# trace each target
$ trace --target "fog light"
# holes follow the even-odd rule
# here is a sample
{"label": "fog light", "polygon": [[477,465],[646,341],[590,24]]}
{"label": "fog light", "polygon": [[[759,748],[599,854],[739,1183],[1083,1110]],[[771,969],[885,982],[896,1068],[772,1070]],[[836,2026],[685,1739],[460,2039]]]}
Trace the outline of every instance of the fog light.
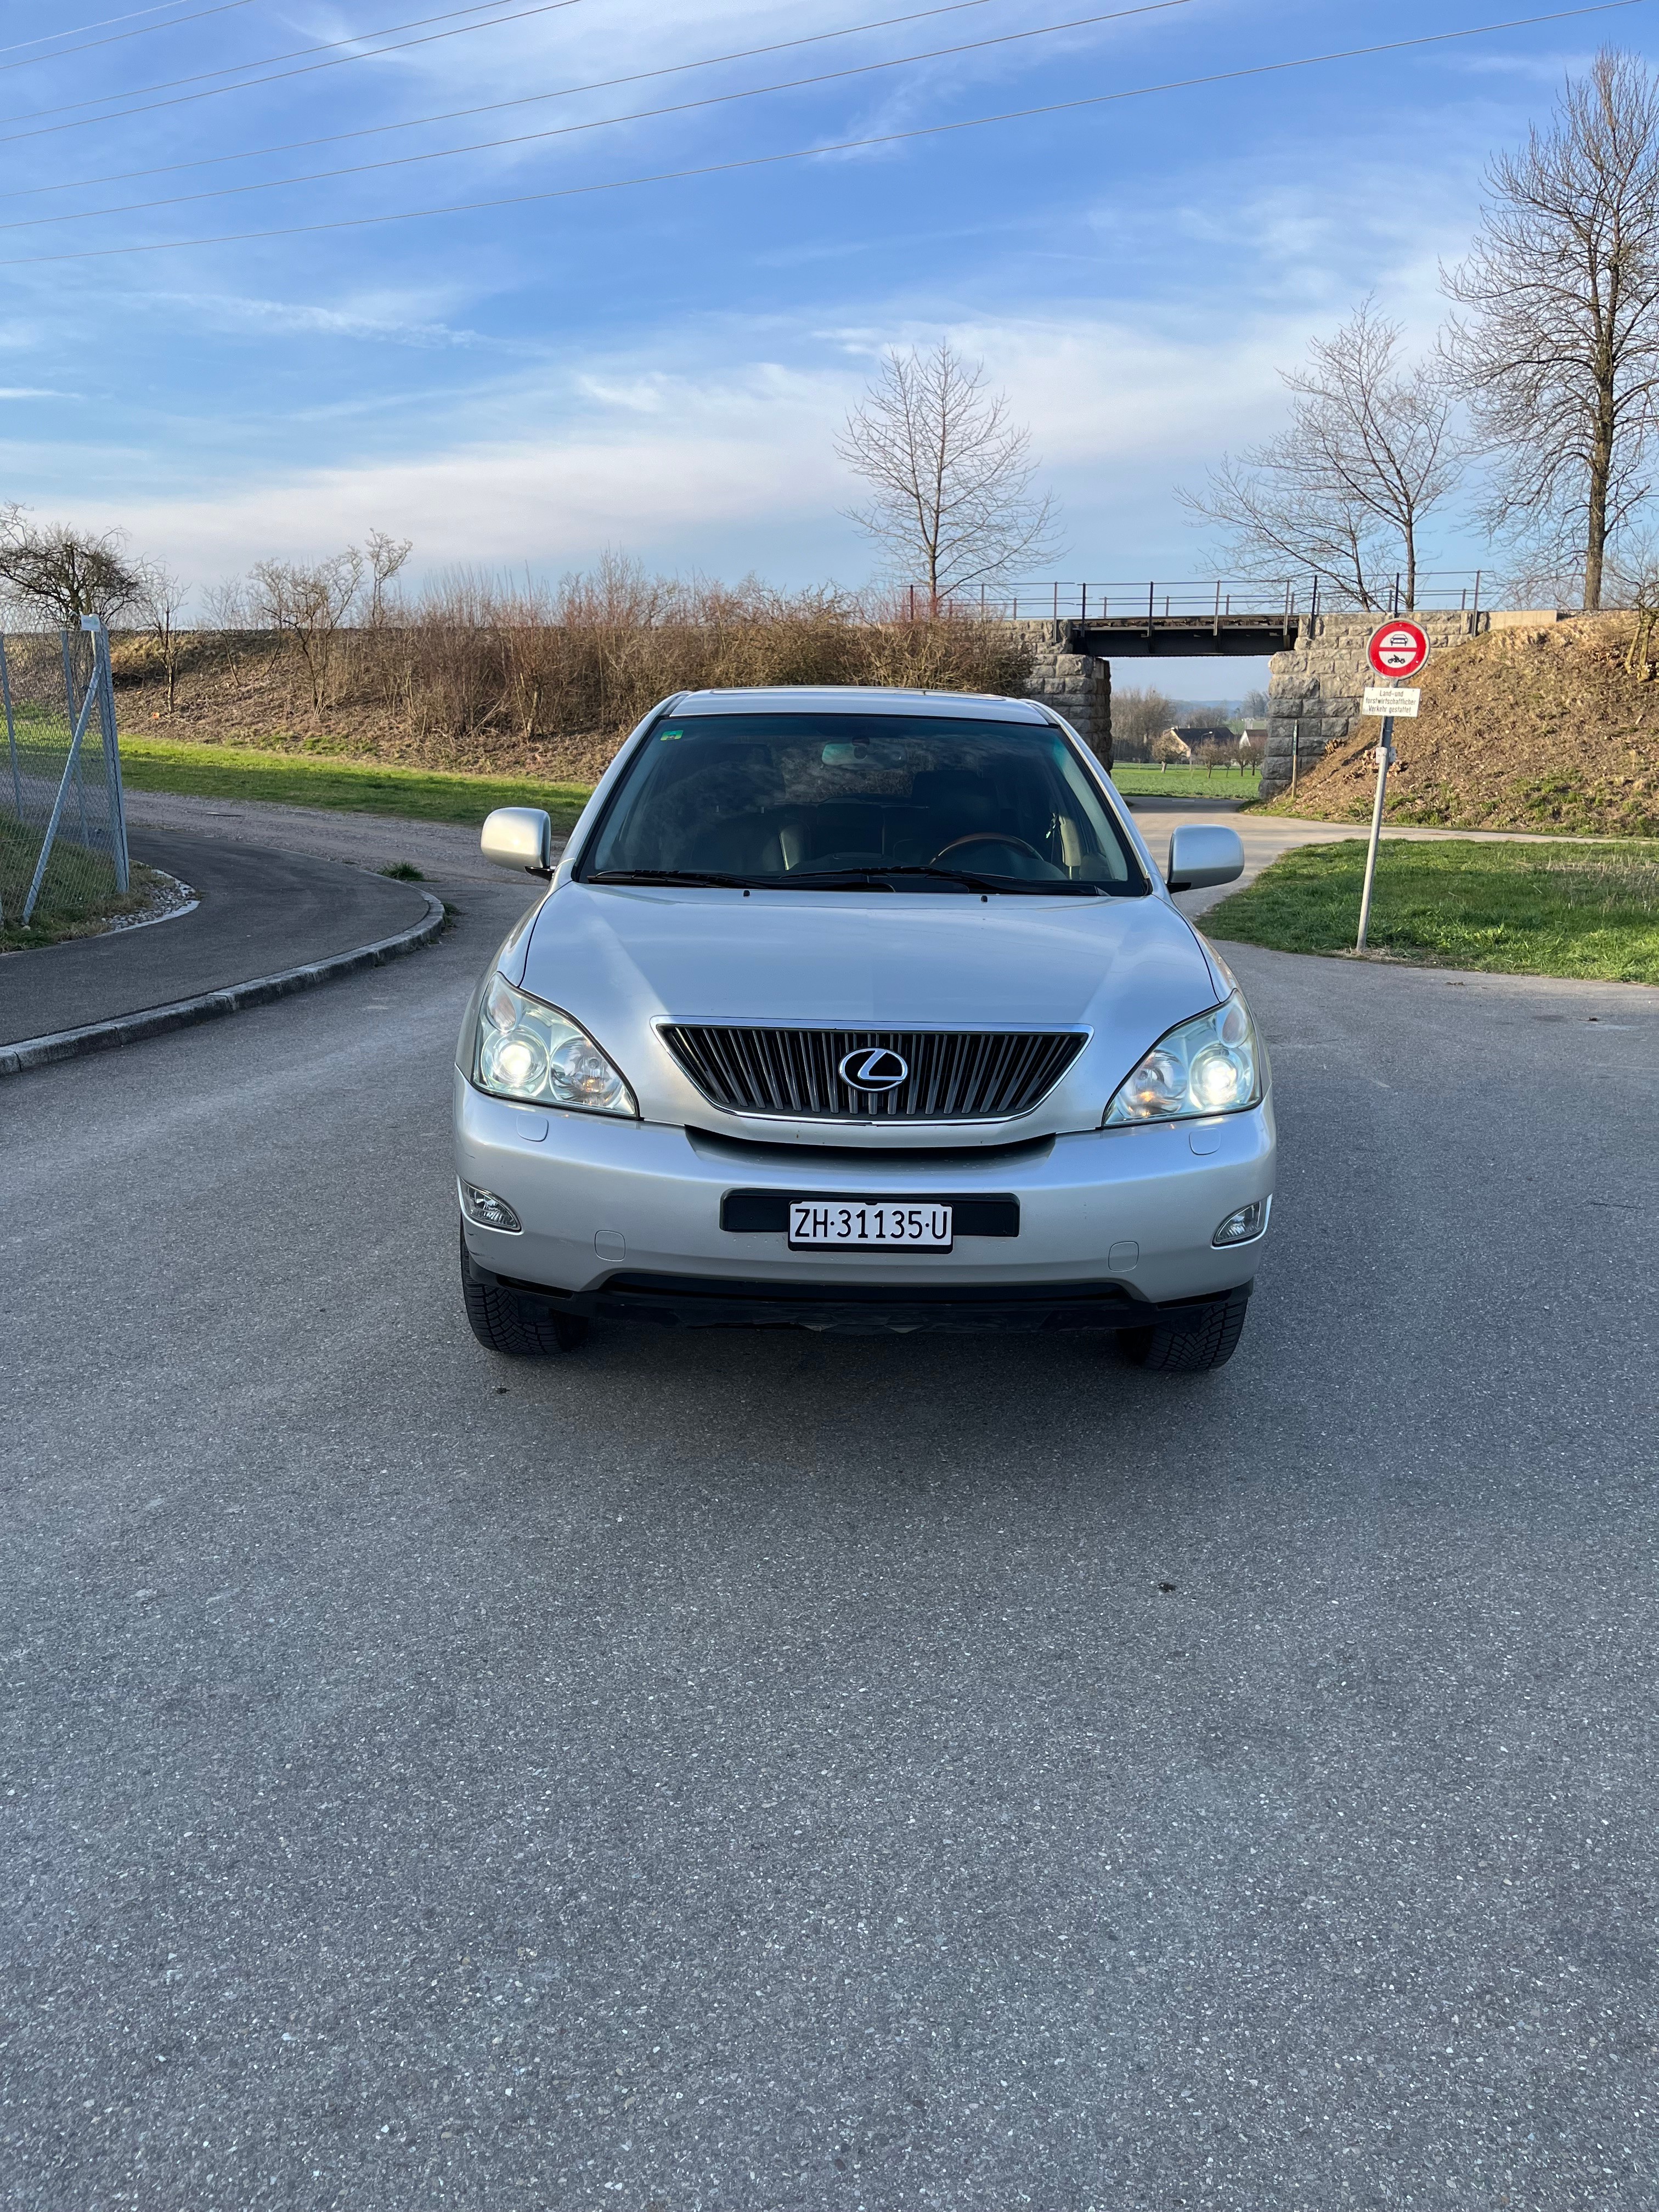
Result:
{"label": "fog light", "polygon": [[1252,1240],[1261,1234],[1264,1224],[1265,1201],[1257,1200],[1237,1210],[1224,1219],[1216,1231],[1212,1243],[1216,1247],[1225,1247]]}
{"label": "fog light", "polygon": [[463,1181],[459,1186],[463,1209],[468,1218],[477,1224],[508,1233],[522,1233],[522,1224],[514,1210],[497,1194]]}

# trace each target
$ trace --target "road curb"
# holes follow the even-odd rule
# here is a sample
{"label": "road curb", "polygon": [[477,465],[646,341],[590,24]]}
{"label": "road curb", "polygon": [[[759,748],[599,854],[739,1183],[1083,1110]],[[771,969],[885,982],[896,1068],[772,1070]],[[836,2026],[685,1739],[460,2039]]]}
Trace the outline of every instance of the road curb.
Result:
{"label": "road curb", "polygon": [[0,1046],[0,1077],[15,1074],[56,1061],[121,1047],[273,1001],[360,972],[413,952],[435,940],[445,925],[443,902],[429,893],[422,893],[428,912],[420,922],[396,935],[319,960],[180,1000],[78,1028]]}

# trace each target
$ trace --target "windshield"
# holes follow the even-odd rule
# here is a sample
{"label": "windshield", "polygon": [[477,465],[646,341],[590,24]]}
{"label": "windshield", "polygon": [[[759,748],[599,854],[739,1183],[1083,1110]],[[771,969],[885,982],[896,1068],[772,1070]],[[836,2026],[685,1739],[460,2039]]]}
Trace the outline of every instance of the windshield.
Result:
{"label": "windshield", "polygon": [[665,716],[635,753],[578,872],[583,880],[623,876],[684,876],[793,887],[832,878],[900,889],[948,890],[963,887],[1143,894],[1146,877],[1073,749],[1053,725],[951,716],[798,712]]}

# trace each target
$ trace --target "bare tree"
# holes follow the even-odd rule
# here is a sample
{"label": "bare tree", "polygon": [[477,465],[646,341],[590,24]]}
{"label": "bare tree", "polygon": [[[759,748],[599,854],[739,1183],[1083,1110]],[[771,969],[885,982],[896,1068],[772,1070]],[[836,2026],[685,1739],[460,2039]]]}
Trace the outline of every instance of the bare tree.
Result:
{"label": "bare tree", "polygon": [[347,547],[343,551],[310,566],[268,561],[257,564],[250,573],[251,611],[258,623],[291,639],[307,673],[313,714],[319,714],[328,696],[329,679],[337,635],[356,599],[363,580],[364,557],[357,547]]}
{"label": "bare tree", "polygon": [[75,627],[84,614],[110,623],[133,605],[140,590],[138,567],[126,555],[124,532],[87,533],[65,525],[36,526],[27,521],[22,509],[15,506],[0,514],[0,595],[22,615],[59,626]]}
{"label": "bare tree", "polygon": [[396,538],[375,528],[368,533],[365,550],[369,574],[369,601],[366,617],[370,627],[379,629],[384,625],[387,615],[386,587],[402,570],[412,550],[412,540]]}
{"label": "bare tree", "polygon": [[179,580],[159,562],[149,561],[138,564],[138,589],[132,606],[155,641],[165,678],[168,712],[174,710],[180,646],[178,617],[185,591]]}
{"label": "bare tree", "polygon": [[1380,315],[1368,299],[1332,337],[1311,342],[1306,366],[1281,374],[1294,399],[1290,425],[1276,437],[1213,470],[1203,492],[1176,491],[1182,505],[1228,533],[1231,568],[1253,580],[1278,581],[1299,570],[1316,574],[1335,595],[1364,609],[1376,609],[1399,575],[1407,605],[1415,605],[1423,526],[1457,484],[1465,462],[1454,428],[1454,401],[1440,363],[1406,361],[1401,326]]}
{"label": "bare tree", "polygon": [[1496,156],[1486,171],[1490,201],[1472,254],[1443,278],[1449,294],[1471,312],[1449,325],[1445,350],[1459,386],[1471,401],[1477,432],[1500,469],[1490,521],[1532,543],[1535,567],[1547,571],[1569,555],[1582,571],[1584,608],[1602,605],[1612,544],[1650,488],[1643,470],[1659,390],[1659,82],[1640,58],[1603,49],[1583,79],[1568,80],[1549,129],[1532,131],[1520,152]]}
{"label": "bare tree", "polygon": [[925,586],[932,614],[957,593],[1015,578],[1020,568],[1053,558],[1055,514],[1051,499],[1034,489],[1037,465],[1030,453],[1030,433],[1010,422],[1006,396],[986,390],[982,364],[969,364],[944,339],[931,351],[890,352],[862,403],[848,416],[836,453],[870,488],[870,500],[849,514],[886,551],[890,570],[901,580]]}
{"label": "bare tree", "polygon": [[1151,759],[1152,741],[1176,723],[1178,714],[1177,703],[1156,688],[1115,687],[1110,703],[1112,743],[1114,757],[1133,762]]}

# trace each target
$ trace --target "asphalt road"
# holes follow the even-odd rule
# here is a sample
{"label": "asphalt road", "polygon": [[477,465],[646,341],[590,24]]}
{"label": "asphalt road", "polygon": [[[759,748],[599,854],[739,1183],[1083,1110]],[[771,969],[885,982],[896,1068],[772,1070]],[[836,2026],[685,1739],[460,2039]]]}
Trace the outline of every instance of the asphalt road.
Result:
{"label": "asphalt road", "polygon": [[[481,857],[478,825],[416,820],[369,813],[193,795],[130,791],[125,795],[128,820],[133,827],[214,839],[216,842],[307,854],[374,870],[401,862],[416,866],[423,874],[454,883],[501,884],[501,871]],[[562,851],[562,837],[554,842]]]}
{"label": "asphalt road", "polygon": [[297,853],[233,848],[195,836],[135,830],[131,839],[132,857],[185,881],[198,897],[195,908],[154,923],[0,957],[0,1042],[13,1042],[173,1002],[378,942],[416,926],[428,912],[424,895],[412,885]]}
{"label": "asphalt road", "polygon": [[1230,951],[1273,1043],[1285,1156],[1276,1234],[1238,1358],[1212,1378],[1147,1377],[1088,1339],[881,1340],[614,1331],[545,1366],[494,1361],[462,1322],[446,1139],[450,1044],[463,994],[520,893],[467,885],[462,927],[416,959],[237,1019],[19,1078],[5,1087],[0,1887],[0,2205],[37,2212],[267,2208],[1002,2212],[1307,2212],[1440,2206],[1647,2212],[1656,2199],[1656,1575],[1653,1122],[1659,995]]}

